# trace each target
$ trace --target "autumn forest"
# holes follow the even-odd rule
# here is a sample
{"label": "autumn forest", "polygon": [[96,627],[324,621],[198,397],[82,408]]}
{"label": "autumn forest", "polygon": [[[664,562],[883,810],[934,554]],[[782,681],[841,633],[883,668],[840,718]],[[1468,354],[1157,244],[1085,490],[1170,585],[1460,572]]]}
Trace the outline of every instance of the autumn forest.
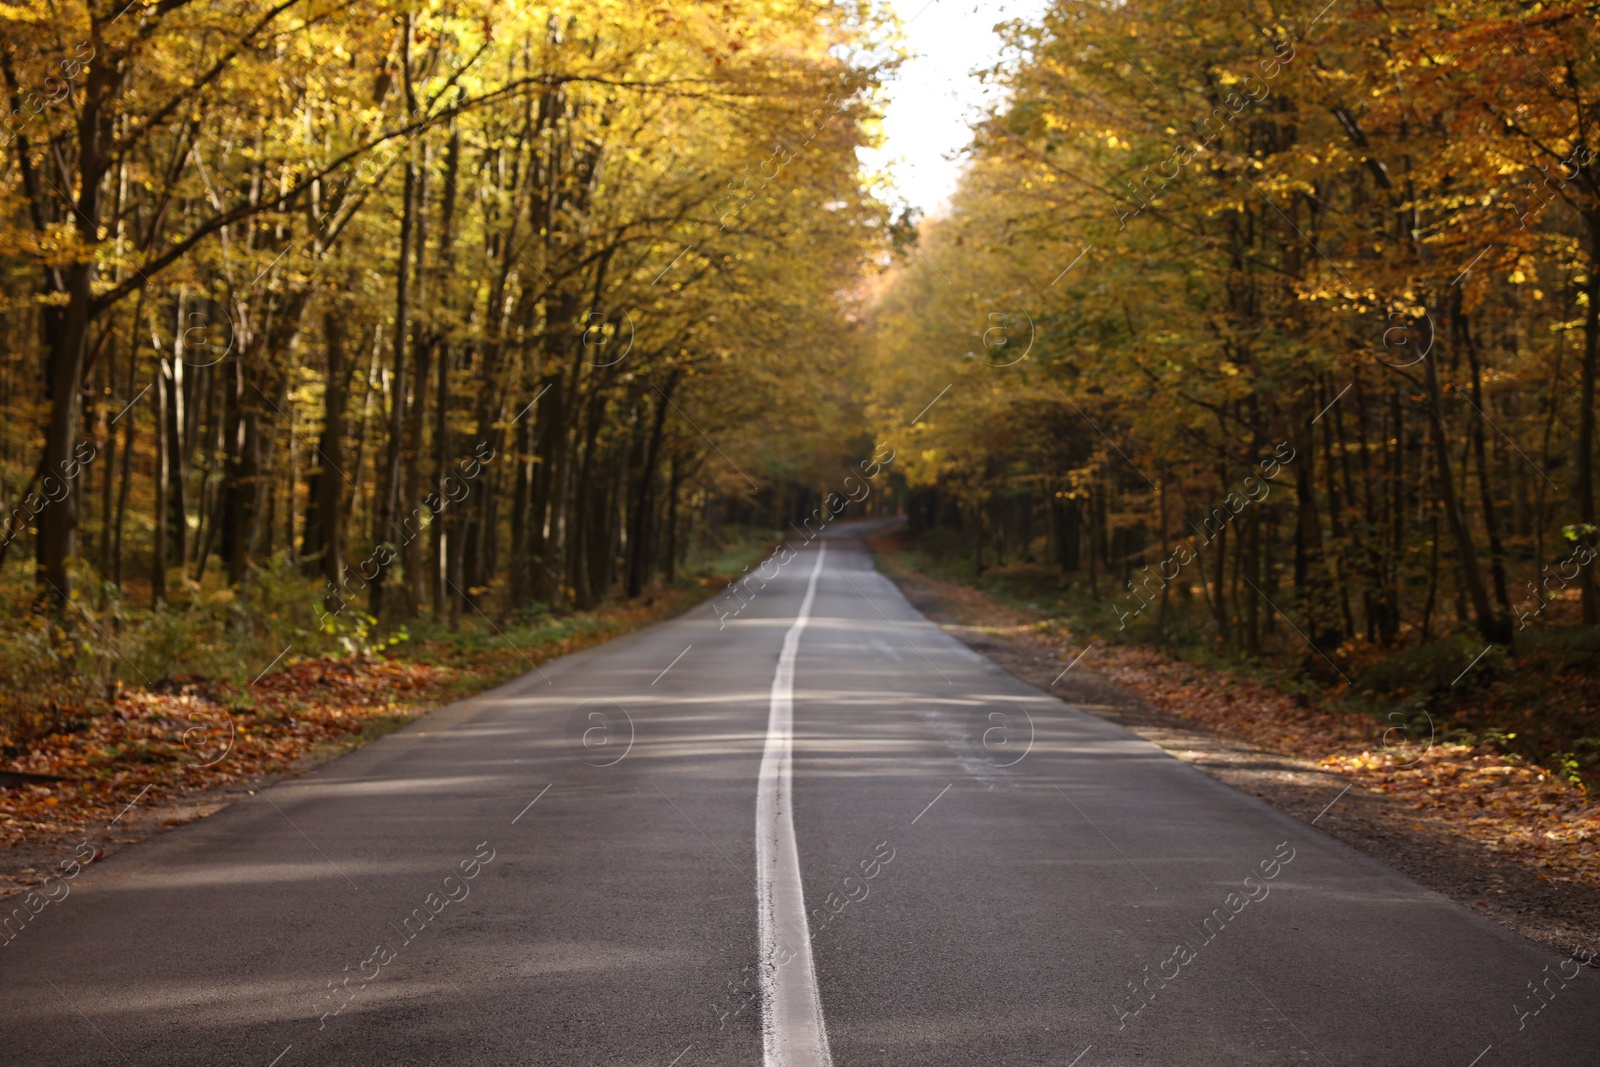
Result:
{"label": "autumn forest", "polygon": [[[246,682],[281,661],[466,630],[490,636],[696,587],[712,595],[807,519],[905,516],[898,546],[945,574],[999,583],[1084,631],[1277,671],[1292,684],[1356,689],[1441,716],[1455,685],[1533,654],[1545,668],[1591,674],[1597,649],[1595,380],[1600,351],[1600,75],[1592,4],[1054,2],[1041,19],[1004,21],[995,106],[974,127],[960,187],[944,210],[920,212],[863,162],[903,55],[901,22],[883,4],[792,0],[405,3],[392,0],[166,0],[58,5],[26,0],[0,9],[5,105],[0,147],[0,501],[8,518],[0,558],[9,753],[115,704],[120,688],[202,676]],[[1576,686],[1541,745],[1590,774],[1600,756],[1593,687]]]}

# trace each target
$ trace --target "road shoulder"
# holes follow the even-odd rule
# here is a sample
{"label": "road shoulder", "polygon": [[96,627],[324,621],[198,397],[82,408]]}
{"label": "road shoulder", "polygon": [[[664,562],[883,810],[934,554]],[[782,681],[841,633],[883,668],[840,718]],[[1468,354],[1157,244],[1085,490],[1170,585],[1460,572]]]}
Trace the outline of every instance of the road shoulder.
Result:
{"label": "road shoulder", "polygon": [[1075,664],[1057,642],[1037,634],[1026,615],[973,588],[885,564],[880,554],[876,562],[917,609],[947,632],[1015,676],[1083,710],[1123,726],[1222,783],[1262,799],[1295,818],[1325,832],[1464,906],[1566,956],[1593,958],[1600,949],[1600,890],[1577,881],[1552,877],[1455,832],[1448,820],[1433,817],[1402,799],[1363,786],[1315,761],[1263,748],[1162,707],[1122,680],[1137,676],[1116,666],[1120,655],[1130,650],[1098,648]]}

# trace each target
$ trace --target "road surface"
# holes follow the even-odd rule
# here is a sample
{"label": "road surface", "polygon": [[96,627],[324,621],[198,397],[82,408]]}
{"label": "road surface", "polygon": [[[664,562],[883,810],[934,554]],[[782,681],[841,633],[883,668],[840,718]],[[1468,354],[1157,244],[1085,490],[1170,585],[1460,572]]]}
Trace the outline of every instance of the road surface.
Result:
{"label": "road surface", "polygon": [[1486,922],[1306,825],[1209,779],[1155,747],[1007,675],[921,618],[842,525],[797,548],[765,586],[579,654],[431,716],[339,760],[87,868],[69,897],[44,909],[1,953],[0,1064],[302,1065],[621,1064],[660,1067],[715,1065],[1266,1065],[1593,1065],[1600,1061],[1600,976]]}

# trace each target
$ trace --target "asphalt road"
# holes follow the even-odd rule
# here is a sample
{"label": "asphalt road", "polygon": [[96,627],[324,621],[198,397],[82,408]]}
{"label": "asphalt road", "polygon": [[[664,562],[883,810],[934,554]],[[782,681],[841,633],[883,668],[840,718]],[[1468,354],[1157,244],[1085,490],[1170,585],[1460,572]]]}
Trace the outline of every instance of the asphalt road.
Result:
{"label": "asphalt road", "polygon": [[689,1067],[714,1064],[1033,1065],[1585,1065],[1600,1063],[1600,972],[1561,960],[1254,799],[1216,783],[1145,742],[1005,674],[917,615],[843,526],[799,550],[735,617],[713,603],[441,711],[327,766],[86,868],[69,897],[44,909],[0,954],[0,1064],[272,1065],[620,1064]]}

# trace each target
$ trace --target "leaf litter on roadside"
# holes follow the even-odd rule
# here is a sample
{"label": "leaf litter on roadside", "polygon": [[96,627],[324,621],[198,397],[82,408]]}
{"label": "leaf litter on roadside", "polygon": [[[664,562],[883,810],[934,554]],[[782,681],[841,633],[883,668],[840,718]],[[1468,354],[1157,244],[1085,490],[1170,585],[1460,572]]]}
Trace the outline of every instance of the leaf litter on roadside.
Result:
{"label": "leaf litter on roadside", "polygon": [[[1222,735],[1274,753],[1310,761],[1364,789],[1392,797],[1443,830],[1531,867],[1542,881],[1574,881],[1600,889],[1600,806],[1585,788],[1529,760],[1489,744],[1473,745],[1406,736],[1369,716],[1334,710],[1233,672],[1199,665],[1151,648],[1114,645],[1091,635],[1077,636],[971,586],[917,574],[995,634],[1030,642],[1067,664],[1092,645],[1082,663],[1135,692],[1153,706]],[[882,554],[892,571],[903,568]]]}

